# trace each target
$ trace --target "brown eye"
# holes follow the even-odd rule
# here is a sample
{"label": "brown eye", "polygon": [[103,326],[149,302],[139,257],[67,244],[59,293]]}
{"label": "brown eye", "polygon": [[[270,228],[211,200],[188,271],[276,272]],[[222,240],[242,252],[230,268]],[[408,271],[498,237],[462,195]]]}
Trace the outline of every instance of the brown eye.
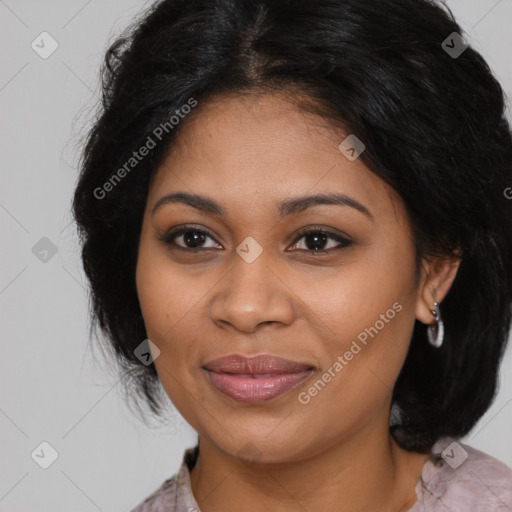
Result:
{"label": "brown eye", "polygon": [[[309,230],[301,232],[294,242],[295,250],[317,253],[324,253],[343,248],[353,245],[352,241],[345,237],[336,233],[329,232],[321,229],[309,229]],[[297,241],[303,240],[304,238],[303,248],[296,248],[301,244]],[[334,242],[334,246],[328,247],[329,241]]]}
{"label": "brown eye", "polygon": [[210,239],[216,243],[211,235],[207,231],[191,226],[183,226],[178,229],[169,232],[159,240],[175,248],[184,250],[207,249],[215,248],[215,246],[204,246],[205,240]]}

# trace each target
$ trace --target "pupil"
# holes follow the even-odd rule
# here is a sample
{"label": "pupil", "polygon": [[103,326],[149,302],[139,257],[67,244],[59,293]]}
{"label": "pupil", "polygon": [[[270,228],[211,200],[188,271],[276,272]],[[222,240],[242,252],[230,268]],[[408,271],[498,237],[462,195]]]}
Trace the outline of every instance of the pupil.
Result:
{"label": "pupil", "polygon": [[192,244],[192,246],[197,247],[193,244],[198,243],[198,245],[201,245],[201,243],[204,243],[204,238],[205,238],[204,234],[199,233],[197,232],[189,231],[184,234],[184,239],[186,244]]}
{"label": "pupil", "polygon": [[[327,240],[327,236],[322,234],[308,234],[310,235],[306,235],[306,245],[309,251],[310,250],[317,250],[321,249],[321,247],[317,247],[313,244],[320,242],[323,248],[323,243]],[[307,241],[311,239],[315,241],[311,244]]]}

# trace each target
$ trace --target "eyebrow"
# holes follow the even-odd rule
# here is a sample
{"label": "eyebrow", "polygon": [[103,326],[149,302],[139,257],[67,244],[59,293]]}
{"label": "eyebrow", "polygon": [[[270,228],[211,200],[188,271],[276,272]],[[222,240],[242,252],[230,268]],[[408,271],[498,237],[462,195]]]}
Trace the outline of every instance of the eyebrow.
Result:
{"label": "eyebrow", "polygon": [[[278,205],[278,211],[281,218],[300,212],[317,205],[338,205],[351,207],[364,214],[373,220],[374,218],[370,211],[363,205],[354,199],[344,194],[336,193],[320,193],[322,194],[307,195],[285,200]],[[153,207],[151,215],[154,215],[158,208],[165,204],[174,203],[180,203],[185,204],[205,213],[209,214],[222,216],[226,214],[226,209],[220,203],[213,199],[205,196],[183,192],[176,192],[164,196],[157,201]]]}

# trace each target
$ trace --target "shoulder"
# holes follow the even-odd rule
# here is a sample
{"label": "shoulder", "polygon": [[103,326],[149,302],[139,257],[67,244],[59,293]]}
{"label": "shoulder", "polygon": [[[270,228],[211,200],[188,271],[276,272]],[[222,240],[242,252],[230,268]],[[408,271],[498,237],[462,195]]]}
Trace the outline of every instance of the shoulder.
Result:
{"label": "shoulder", "polygon": [[190,471],[193,467],[197,459],[198,451],[198,446],[185,450],[181,465],[178,472],[168,479],[163,482],[158,489],[148,496],[130,512],[198,512],[199,510],[192,493],[190,482]]}
{"label": "shoulder", "polygon": [[177,473],[167,480],[157,489],[134,508],[131,512],[178,512],[176,507],[177,495],[176,491],[177,487]]}
{"label": "shoulder", "polygon": [[424,466],[422,476],[417,489],[419,497],[417,507],[413,508],[414,512],[432,511],[469,512],[510,512],[512,508],[512,469],[497,459],[454,438],[442,438],[434,446],[432,450],[432,457]]}

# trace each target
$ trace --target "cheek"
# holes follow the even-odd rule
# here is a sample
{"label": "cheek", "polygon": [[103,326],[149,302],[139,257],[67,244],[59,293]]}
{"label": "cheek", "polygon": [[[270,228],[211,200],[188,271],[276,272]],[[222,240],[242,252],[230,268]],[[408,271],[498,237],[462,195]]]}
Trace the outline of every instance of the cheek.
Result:
{"label": "cheek", "polygon": [[343,395],[357,411],[370,410],[375,401],[381,401],[391,392],[406,356],[415,322],[415,297],[411,284],[414,279],[414,253],[412,248],[391,244],[384,249],[380,243],[378,251],[376,246],[365,248],[365,254],[360,256],[349,265],[337,268],[330,279],[324,280],[321,286],[311,284],[304,288],[307,297],[306,301],[315,314],[309,318],[317,318],[318,335],[323,339],[324,351],[321,368],[325,372],[329,370],[336,375],[327,386],[329,390],[320,392],[327,402]]}
{"label": "cheek", "polygon": [[149,337],[153,336],[158,341],[163,342],[181,322],[186,321],[189,314],[193,314],[194,306],[199,300],[202,294],[200,289],[190,286],[190,279],[184,269],[172,264],[162,248],[148,242],[143,235],[141,239],[136,272],[136,284],[139,301],[147,331]]}
{"label": "cheek", "polygon": [[159,347],[160,353],[155,360],[155,366],[162,385],[170,399],[180,411],[190,411],[189,396],[182,390],[191,386],[186,382],[188,375],[186,362],[198,359],[196,333],[190,329],[195,325],[194,315],[197,315],[197,308],[193,308],[200,298],[200,291],[191,290],[184,272],[175,265],[170,265],[169,259],[165,257],[165,252],[148,243],[142,237],[139,252],[136,273],[136,283],[138,296],[148,338]]}
{"label": "cheek", "polygon": [[208,278],[196,279],[186,267],[172,262],[166,251],[151,242],[147,242],[142,236],[136,272],[137,291],[148,338],[158,346],[161,355],[154,362],[165,389],[172,398],[177,395],[175,385],[180,386],[172,377],[180,375],[180,382],[187,379],[189,366],[198,366],[201,359],[200,347],[204,345],[204,313],[203,309],[206,292],[214,286],[215,280],[210,283]]}
{"label": "cheek", "polygon": [[[391,246],[383,248],[381,243],[359,249],[355,256],[341,265],[332,268],[328,275],[324,269],[312,277],[296,276],[293,280],[296,284],[298,294],[314,315],[309,315],[312,321],[316,318],[318,327],[330,346],[343,345],[377,323],[377,329],[393,338],[404,339],[400,334],[404,329],[409,330],[414,313],[414,295],[411,284],[414,279],[414,259],[412,251],[401,249]],[[298,282],[303,285],[298,289]]]}
{"label": "cheek", "polygon": [[308,429],[303,433],[305,441],[315,443],[316,432],[323,432],[324,442],[328,445],[329,440],[350,435],[369,421],[372,416],[381,412],[391,399],[392,391],[406,356],[413,325],[414,308],[399,305],[397,300],[389,309],[382,309],[385,320],[379,319],[381,308],[375,306],[376,315],[371,314],[368,320],[360,316],[338,321],[340,335],[332,338],[332,343],[324,344],[324,357],[321,368],[315,380],[297,396],[299,411],[305,416]]}

